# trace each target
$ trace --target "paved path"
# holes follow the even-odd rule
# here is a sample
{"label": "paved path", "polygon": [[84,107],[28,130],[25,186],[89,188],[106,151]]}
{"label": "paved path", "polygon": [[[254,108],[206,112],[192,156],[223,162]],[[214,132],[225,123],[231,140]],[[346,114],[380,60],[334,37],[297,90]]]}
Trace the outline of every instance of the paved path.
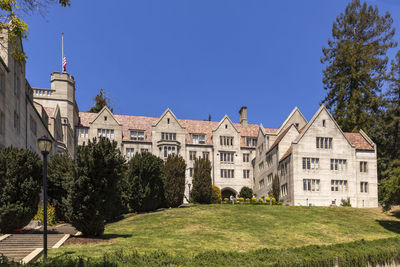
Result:
{"label": "paved path", "polygon": [[[43,250],[43,237],[42,228],[37,229],[21,233],[0,236],[0,254],[5,255],[8,259],[13,261],[26,263],[32,260],[36,260],[41,254]],[[55,227],[50,227],[48,230],[48,249],[57,248],[63,244],[67,240],[71,234],[76,234],[77,231],[71,226],[66,224]]]}

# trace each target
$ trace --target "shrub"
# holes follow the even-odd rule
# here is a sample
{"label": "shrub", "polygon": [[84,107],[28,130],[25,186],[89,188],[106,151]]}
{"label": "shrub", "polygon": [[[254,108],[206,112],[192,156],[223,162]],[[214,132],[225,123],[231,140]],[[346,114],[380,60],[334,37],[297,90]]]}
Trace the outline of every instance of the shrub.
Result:
{"label": "shrub", "polygon": [[222,199],[221,192],[221,191],[218,186],[212,185],[212,196],[211,203],[216,204],[220,204],[221,202],[221,197]]}
{"label": "shrub", "polygon": [[101,136],[98,140],[95,138],[86,145],[78,146],[75,161],[73,180],[68,186],[68,196],[66,201],[67,211],[66,217],[71,224],[85,235],[101,235],[104,230],[104,222],[118,216],[122,211],[120,187],[124,169],[124,160],[119,149],[117,147],[117,143]]}
{"label": "shrub", "polygon": [[259,198],[258,203],[264,203],[263,198]]}
{"label": "shrub", "polygon": [[185,178],[186,164],[184,160],[181,156],[168,156],[164,166],[163,178],[164,192],[166,204],[169,207],[177,207],[183,203],[184,194],[185,188]]}
{"label": "shrub", "polygon": [[276,173],[273,180],[272,189],[272,196],[270,194],[270,197],[273,197],[278,200],[279,200],[280,194],[280,184],[279,177]]}
{"label": "shrub", "polygon": [[36,214],[40,198],[41,187],[43,174],[42,173],[42,162],[37,154],[26,149],[21,149],[10,147],[0,150],[0,233],[7,233],[27,225]]}
{"label": "shrub", "polygon": [[244,203],[244,198],[242,197],[240,197],[239,200],[240,203]]}
{"label": "shrub", "polygon": [[275,198],[272,198],[272,205],[276,205],[277,203],[277,202]]}
{"label": "shrub", "polygon": [[270,204],[271,197],[270,199],[270,197],[266,197],[265,200],[268,205]]}
{"label": "shrub", "polygon": [[224,198],[224,202],[228,204],[230,203],[229,199],[228,198]]}
{"label": "shrub", "polygon": [[256,198],[254,197],[251,198],[251,203],[256,203]]}
{"label": "shrub", "polygon": [[211,170],[211,164],[209,160],[205,158],[197,158],[194,163],[193,186],[192,195],[195,202],[203,204],[211,204],[212,191]]}
{"label": "shrub", "polygon": [[341,206],[346,207],[351,207],[351,202],[349,197],[346,199],[341,199]]}
{"label": "shrub", "polygon": [[164,188],[162,178],[163,160],[150,153],[141,153],[143,154],[136,153],[134,157],[128,162],[128,170],[126,178],[126,187],[125,189],[126,201],[130,210],[139,212],[152,211],[165,205]]}
{"label": "shrub", "polygon": [[56,220],[67,221],[65,216],[67,209],[65,202],[67,198],[67,191],[68,185],[73,179],[73,160],[65,154],[60,154],[51,156],[48,166],[48,190],[49,204],[55,207]]}
{"label": "shrub", "polygon": [[246,186],[245,186],[241,188],[239,195],[239,197],[246,198],[252,198],[253,194],[253,190],[250,188]]}
{"label": "shrub", "polygon": [[245,199],[246,203],[250,203],[250,198],[247,198]]}
{"label": "shrub", "polygon": [[[48,206],[47,204],[47,224],[50,225],[55,225],[57,221],[56,216],[56,211],[55,207],[49,204]],[[33,220],[37,220],[41,222],[43,225],[44,220],[43,219],[43,205],[41,205],[38,210],[37,214],[34,216]]]}

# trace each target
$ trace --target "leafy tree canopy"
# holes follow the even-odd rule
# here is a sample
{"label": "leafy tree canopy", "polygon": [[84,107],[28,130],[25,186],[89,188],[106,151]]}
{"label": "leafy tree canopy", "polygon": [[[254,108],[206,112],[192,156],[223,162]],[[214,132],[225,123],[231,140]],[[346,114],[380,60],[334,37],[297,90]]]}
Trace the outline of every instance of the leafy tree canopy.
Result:
{"label": "leafy tree canopy", "polygon": [[198,203],[205,204],[210,204],[212,199],[212,189],[211,168],[211,164],[209,160],[205,158],[197,158],[194,165],[193,184],[193,189],[191,195],[194,201]]}
{"label": "leafy tree canopy", "polygon": [[107,97],[105,91],[102,89],[100,89],[99,94],[97,94],[93,100],[95,101],[95,106],[91,107],[89,111],[87,112],[96,113],[100,112],[103,108],[105,106],[107,106],[113,113],[113,108],[111,108],[110,101],[109,97]]}

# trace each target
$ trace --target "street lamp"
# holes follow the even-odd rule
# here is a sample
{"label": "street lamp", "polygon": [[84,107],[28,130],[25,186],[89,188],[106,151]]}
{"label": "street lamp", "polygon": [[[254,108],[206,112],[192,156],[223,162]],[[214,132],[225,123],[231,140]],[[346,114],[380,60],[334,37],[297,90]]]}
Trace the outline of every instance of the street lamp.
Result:
{"label": "street lamp", "polygon": [[188,183],[189,192],[188,197],[189,195],[189,203],[190,201],[190,191],[191,185],[192,184]]}
{"label": "street lamp", "polygon": [[44,260],[48,259],[47,258],[47,157],[52,147],[52,142],[48,137],[44,136],[38,139],[38,145],[41,152],[43,156],[43,200],[44,204],[43,213],[43,222],[44,226],[43,233],[43,242]]}

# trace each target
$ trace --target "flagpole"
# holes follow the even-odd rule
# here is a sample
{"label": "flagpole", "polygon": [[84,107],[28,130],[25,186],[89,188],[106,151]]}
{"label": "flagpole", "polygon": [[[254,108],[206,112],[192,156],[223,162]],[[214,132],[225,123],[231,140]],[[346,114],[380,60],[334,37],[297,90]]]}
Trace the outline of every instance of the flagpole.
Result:
{"label": "flagpole", "polygon": [[64,57],[64,51],[63,36],[63,31],[62,33],[62,72],[61,73],[65,72],[64,71],[63,63]]}

